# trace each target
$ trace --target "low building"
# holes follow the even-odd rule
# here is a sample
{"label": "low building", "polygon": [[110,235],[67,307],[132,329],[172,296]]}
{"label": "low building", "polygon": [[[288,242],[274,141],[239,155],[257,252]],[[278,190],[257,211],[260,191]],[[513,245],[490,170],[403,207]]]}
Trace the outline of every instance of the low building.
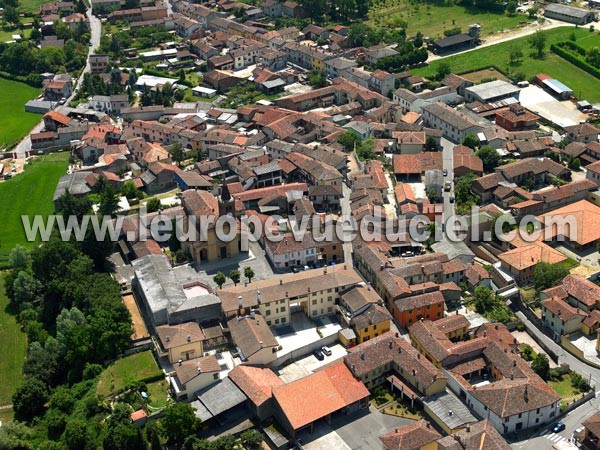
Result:
{"label": "low building", "polygon": [[219,381],[220,364],[214,355],[207,356],[179,362],[175,363],[173,367],[176,375],[171,377],[171,385],[173,389],[175,397],[178,401],[192,399],[196,393],[209,386]]}
{"label": "low building", "polygon": [[581,423],[584,428],[584,435],[581,443],[585,449],[594,450],[600,450],[600,413],[596,413]]}
{"label": "low building", "polygon": [[383,445],[383,450],[438,450],[437,441],[443,437],[432,427],[428,421],[424,420],[418,420],[379,437]]}
{"label": "low building", "polygon": [[260,314],[251,313],[250,315],[234,317],[228,321],[228,327],[241,359],[249,364],[261,366],[268,366],[276,359],[276,355],[279,345],[264,318]]}
{"label": "low building", "polygon": [[158,352],[160,356],[164,355],[168,357],[170,363],[174,363],[180,360],[186,361],[203,355],[203,348],[202,343],[204,339],[204,335],[199,325],[195,322],[188,322],[175,326],[165,325],[156,327],[156,331],[158,338],[159,347]]}
{"label": "low building", "polygon": [[472,102],[477,101],[483,103],[497,102],[498,101],[512,98],[519,99],[520,88],[508,82],[501,80],[492,81],[465,88],[464,98],[466,102]]}
{"label": "low building", "polygon": [[540,302],[542,314],[542,321],[545,327],[553,331],[556,338],[565,335],[571,334],[580,330],[582,323],[587,316],[586,312],[573,307],[567,303],[557,298],[553,297]]}
{"label": "low building", "polygon": [[511,450],[510,446],[487,419],[479,422],[465,426],[462,430],[458,431],[454,434],[442,438],[437,442],[438,446],[436,450]]}
{"label": "low building", "polygon": [[544,290],[540,292],[540,298],[543,299],[554,297],[567,302],[572,306],[588,313],[600,307],[600,286],[587,279],[577,275],[569,274],[557,286]]}
{"label": "low building", "polygon": [[537,217],[543,225],[554,241],[559,241],[564,242],[576,249],[580,250],[595,247],[600,240],[600,207],[586,200],[581,200]]}
{"label": "low building", "polygon": [[548,3],[544,9],[544,16],[549,18],[571,23],[578,25],[583,25],[598,20],[598,13],[590,10],[579,8],[557,3]]}
{"label": "low building", "polygon": [[435,320],[442,318],[445,310],[445,299],[440,291],[434,291],[399,299],[394,302],[393,313],[397,323],[400,327],[408,327],[412,324],[422,319]]}
{"label": "low building", "polygon": [[265,420],[273,416],[274,412],[273,390],[285,385],[282,379],[277,376],[271,369],[265,368],[260,368],[247,365],[239,365],[229,372],[228,376],[248,398],[247,404],[252,413],[261,420]]}

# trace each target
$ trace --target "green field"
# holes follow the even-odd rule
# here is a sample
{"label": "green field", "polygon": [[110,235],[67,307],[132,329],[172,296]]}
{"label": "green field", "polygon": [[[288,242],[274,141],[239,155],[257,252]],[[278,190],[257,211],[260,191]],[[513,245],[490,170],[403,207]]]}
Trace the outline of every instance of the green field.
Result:
{"label": "green field", "polygon": [[117,360],[105,369],[100,376],[97,389],[98,394],[104,396],[110,396],[122,391],[129,385],[133,383],[160,376],[162,372],[157,365],[151,351],[146,351],[134,354]]}
{"label": "green field", "polygon": [[[452,72],[460,74],[494,66],[505,72],[522,73],[529,79],[540,73],[546,73],[568,85],[574,92],[577,97],[593,102],[600,102],[600,80],[573,65],[551,52],[549,48],[551,44],[568,40],[572,33],[576,34],[578,43],[591,42],[599,36],[591,33],[587,30],[570,27],[562,27],[544,31],[547,41],[546,52],[543,58],[539,59],[534,56],[528,42],[528,37],[525,37],[445,58],[433,62],[425,67],[414,69],[413,73],[424,76],[434,76],[441,61],[447,62]],[[524,55],[520,63],[513,65],[509,64],[509,55],[512,48],[520,48]]]}
{"label": "green field", "polygon": [[394,26],[396,18],[408,22],[407,34],[412,36],[419,31],[430,38],[443,37],[443,31],[459,26],[463,31],[467,30],[468,25],[476,23],[481,25],[481,35],[487,35],[505,29],[513,29],[529,19],[524,15],[509,16],[504,13],[492,13],[458,5],[431,5],[403,0],[379,0],[371,3],[368,24],[372,26]]}
{"label": "green field", "polygon": [[576,43],[581,47],[588,50],[594,47],[600,47],[600,34],[596,33],[589,33],[581,38],[577,39]]}
{"label": "green field", "polygon": [[24,136],[41,120],[41,115],[32,113],[25,112],[24,106],[27,101],[33,99],[39,94],[40,90],[20,82],[0,78],[0,90],[3,94],[0,98],[0,148],[4,145],[10,147],[15,144]]}
{"label": "green field", "polygon": [[27,242],[22,224],[21,215],[25,214],[32,216],[39,214],[46,216],[54,211],[52,200],[55,188],[60,177],[65,174],[68,163],[69,151],[47,155],[36,159],[25,168],[25,172],[9,180],[0,183],[0,211],[2,211],[2,236],[0,240],[0,265],[6,262],[6,258],[11,249],[17,244],[28,245],[34,245]]}
{"label": "green field", "polygon": [[[2,375],[2,383],[0,383],[0,406],[9,405],[12,403],[12,396],[22,380],[22,368],[26,350],[26,336],[17,322],[15,316],[11,314],[8,300],[5,294],[4,283],[6,272],[0,274],[0,342],[2,343],[3,353],[0,359],[0,372]],[[6,419],[12,416],[12,410],[2,410],[0,417]]]}

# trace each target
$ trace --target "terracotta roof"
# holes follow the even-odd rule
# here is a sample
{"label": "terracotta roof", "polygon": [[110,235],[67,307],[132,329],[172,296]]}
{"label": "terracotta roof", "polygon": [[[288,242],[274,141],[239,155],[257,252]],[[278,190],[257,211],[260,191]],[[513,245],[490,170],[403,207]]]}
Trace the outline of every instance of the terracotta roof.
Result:
{"label": "terracotta roof", "polygon": [[596,436],[600,436],[600,412],[598,412],[593,415],[584,421],[583,420],[582,425],[590,431]]}
{"label": "terracotta roof", "polygon": [[[568,216],[572,217],[576,223],[575,227],[565,225],[564,234],[572,241],[576,242],[581,245],[589,244],[600,239],[600,207],[585,200],[581,200],[537,217],[543,223],[550,219],[555,221],[563,219]],[[553,236],[557,233],[556,226],[553,226],[551,232]]]}
{"label": "terracotta roof", "polygon": [[426,420],[419,420],[379,437],[386,449],[393,450],[419,450],[429,444],[433,443],[442,437]]}
{"label": "terracotta roof", "polygon": [[356,380],[348,368],[341,361],[336,364],[325,369],[273,390],[274,397],[292,428],[296,430],[369,396],[369,391],[360,381]]}
{"label": "terracotta roof", "polygon": [[285,384],[271,369],[254,367],[246,365],[239,365],[229,372],[228,376],[246,395],[252,401],[254,405],[258,407],[267,401],[272,398],[272,390]]}
{"label": "terracotta roof", "polygon": [[586,313],[578,309],[573,307],[567,303],[557,298],[553,297],[544,300],[540,302],[540,306],[545,309],[551,312],[560,319],[564,322],[569,321],[576,316],[585,317]]}
{"label": "terracotta roof", "polygon": [[453,435],[446,436],[438,441],[439,450],[511,450],[510,446],[498,432],[490,422],[484,420],[474,424],[470,424],[467,428],[463,428]]}
{"label": "terracotta roof", "polygon": [[541,291],[548,296],[556,296],[564,300],[565,300],[570,296],[592,309],[596,307],[595,306],[600,300],[600,286],[580,276],[569,274],[564,278],[559,286],[558,286]]}
{"label": "terracotta roof", "polygon": [[263,348],[273,348],[279,345],[263,317],[257,314],[253,319],[249,316],[243,317],[234,317],[227,322],[233,340],[243,355],[246,359],[251,357]]}
{"label": "terracotta roof", "polygon": [[194,342],[199,342],[203,340],[203,335],[199,325],[195,322],[187,322],[176,326],[166,325],[156,327],[156,331],[162,346],[165,350]]}
{"label": "terracotta roof", "polygon": [[438,291],[431,292],[422,294],[404,298],[396,300],[394,303],[395,309],[399,311],[407,311],[409,310],[423,308],[429,305],[440,304],[444,304],[444,298],[442,294]]}
{"label": "terracotta roof", "polygon": [[178,380],[183,386],[201,373],[210,373],[219,372],[221,369],[218,361],[214,355],[183,361],[180,363],[176,363],[172,366],[177,375]]}
{"label": "terracotta roof", "polygon": [[422,174],[428,170],[436,170],[434,169],[442,170],[442,152],[424,152],[419,154],[393,155],[393,165],[395,174]]}
{"label": "terracotta roof", "polygon": [[44,116],[44,118],[49,118],[53,120],[54,121],[66,126],[72,121],[72,119],[56,111],[48,111]]}
{"label": "terracotta roof", "polygon": [[533,243],[507,251],[498,255],[499,259],[517,270],[521,270],[536,265],[541,262],[552,264],[555,264],[566,260],[567,258],[563,254],[549,246],[541,242],[533,242]]}

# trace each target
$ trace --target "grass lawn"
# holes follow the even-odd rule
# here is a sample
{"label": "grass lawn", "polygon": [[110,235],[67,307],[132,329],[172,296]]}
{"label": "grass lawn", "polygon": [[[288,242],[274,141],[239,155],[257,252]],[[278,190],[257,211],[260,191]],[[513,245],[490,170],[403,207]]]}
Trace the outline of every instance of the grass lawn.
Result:
{"label": "grass lawn", "polygon": [[[5,294],[4,283],[7,272],[0,274],[0,342],[2,343],[3,353],[0,359],[0,373],[2,373],[2,383],[0,383],[0,406],[12,404],[12,396],[22,380],[22,367],[26,350],[26,335],[22,331],[14,316],[10,312],[8,299]],[[3,410],[0,410],[0,420],[6,420],[12,416],[12,409]]]}
{"label": "grass lawn", "polygon": [[574,400],[580,396],[580,391],[572,387],[570,375],[566,374],[559,380],[551,380],[547,382],[561,398],[564,403],[570,403]]}
{"label": "grass lawn", "polygon": [[385,414],[392,415],[405,418],[414,420],[418,420],[423,419],[423,415],[421,413],[416,407],[412,408],[411,409],[410,404],[404,402],[396,401],[391,405],[383,409],[382,412]]}
{"label": "grass lawn", "polygon": [[9,93],[11,95],[4,95],[0,96],[0,147],[5,144],[9,147],[13,146],[35,126],[42,119],[41,115],[33,113],[25,112],[24,107],[25,103],[34,98],[40,93],[40,89],[32,87],[26,84],[2,78],[0,78],[0,92]]}
{"label": "grass lawn", "polygon": [[30,35],[32,30],[31,28],[26,29],[22,30],[21,30],[17,28],[11,30],[5,29],[0,29],[0,43],[12,40],[12,35],[15,34],[19,34],[23,33],[25,39],[29,38]]}
{"label": "grass lawn", "polygon": [[9,180],[0,183],[0,211],[2,211],[2,227],[3,233],[0,242],[0,265],[4,261],[12,248],[17,244],[28,245],[34,245],[27,242],[20,215],[25,214],[31,217],[38,214],[45,216],[51,214],[54,210],[52,199],[55,188],[59,178],[66,173],[66,169],[68,164],[69,152],[62,152],[48,155],[37,158],[25,168],[24,173],[20,174]]}
{"label": "grass lawn", "polygon": [[581,38],[577,39],[576,43],[581,47],[588,50],[594,47],[600,47],[600,33],[587,33],[587,35]]}
{"label": "grass lawn", "polygon": [[100,376],[97,389],[97,394],[104,396],[111,396],[123,390],[129,385],[137,381],[142,381],[152,377],[161,375],[162,373],[153,357],[152,352],[148,350],[125,357],[115,361],[104,370]]}
{"label": "grass lawn", "polygon": [[170,403],[168,400],[169,398],[167,392],[169,386],[166,380],[162,380],[147,384],[147,391],[149,395],[149,407],[160,409],[166,407]]}
{"label": "grass lawn", "polygon": [[500,30],[517,28],[521,22],[526,22],[528,18],[521,14],[510,17],[504,13],[492,13],[458,5],[445,6],[439,5],[428,5],[418,2],[411,2],[407,0],[379,0],[371,3],[368,24],[375,27],[395,25],[394,19],[398,18],[408,22],[407,35],[413,35],[420,31],[423,35],[433,38],[444,37],[443,31],[451,28],[460,27],[465,33],[469,24],[478,23],[481,27],[481,35],[487,35]]}
{"label": "grass lawn", "polygon": [[45,0],[19,0],[19,9],[21,12],[26,14],[39,13],[39,10],[42,4],[46,3]]}
{"label": "grass lawn", "polygon": [[[546,53],[542,59],[535,58],[528,42],[528,37],[521,38],[457,55],[444,58],[424,67],[413,69],[413,73],[424,76],[434,76],[441,61],[449,63],[452,72],[461,74],[489,67],[493,65],[504,71],[521,72],[529,79],[540,73],[546,73],[558,79],[570,87],[578,97],[586,99],[591,102],[600,102],[600,80],[564,60],[548,50],[551,44],[568,40],[571,34],[575,33],[578,38],[576,42],[585,42],[590,35],[588,30],[569,27],[561,27],[542,32],[546,35]],[[518,64],[509,66],[509,54],[512,48],[520,48],[524,54],[523,60]]]}

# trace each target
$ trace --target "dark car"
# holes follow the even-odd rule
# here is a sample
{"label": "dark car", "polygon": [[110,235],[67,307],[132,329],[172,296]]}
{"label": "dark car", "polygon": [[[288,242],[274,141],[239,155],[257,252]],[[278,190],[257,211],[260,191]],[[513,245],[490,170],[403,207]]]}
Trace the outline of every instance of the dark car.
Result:
{"label": "dark car", "polygon": [[443,169],[443,176],[447,176],[448,175],[448,171],[445,169]]}
{"label": "dark car", "polygon": [[553,426],[552,431],[555,433],[557,433],[565,430],[565,424],[562,422],[558,422]]}
{"label": "dark car", "polygon": [[319,361],[323,361],[324,359],[324,355],[321,350],[317,350],[313,352],[313,354]]}
{"label": "dark car", "polygon": [[450,204],[451,203],[454,203],[455,201],[455,199],[452,195],[449,199]]}

